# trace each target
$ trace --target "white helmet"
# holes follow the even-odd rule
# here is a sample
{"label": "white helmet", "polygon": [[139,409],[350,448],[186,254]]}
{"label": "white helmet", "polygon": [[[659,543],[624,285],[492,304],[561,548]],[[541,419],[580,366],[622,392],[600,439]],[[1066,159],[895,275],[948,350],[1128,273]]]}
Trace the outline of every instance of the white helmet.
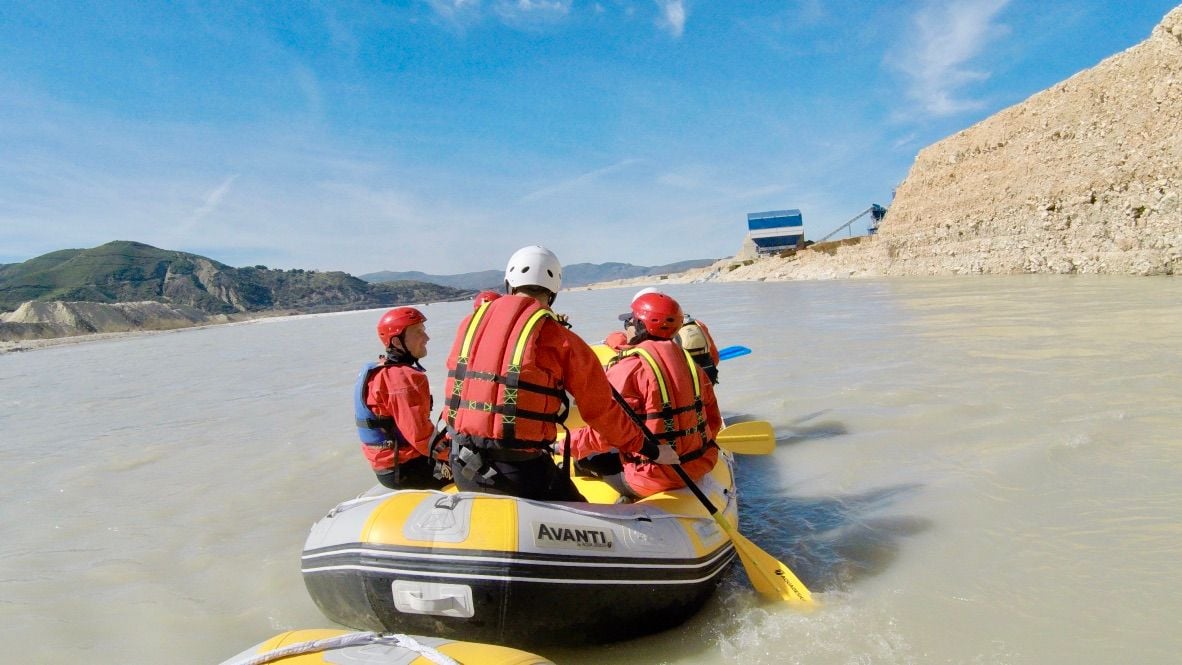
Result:
{"label": "white helmet", "polygon": [[510,289],[528,285],[540,286],[557,295],[560,288],[562,267],[558,259],[552,251],[539,245],[532,245],[517,250],[509,259],[505,273],[505,281]]}
{"label": "white helmet", "polygon": [[632,299],[633,303],[639,298],[645,295],[653,293],[660,293],[660,291],[653,287],[647,287],[642,289],[635,294]]}

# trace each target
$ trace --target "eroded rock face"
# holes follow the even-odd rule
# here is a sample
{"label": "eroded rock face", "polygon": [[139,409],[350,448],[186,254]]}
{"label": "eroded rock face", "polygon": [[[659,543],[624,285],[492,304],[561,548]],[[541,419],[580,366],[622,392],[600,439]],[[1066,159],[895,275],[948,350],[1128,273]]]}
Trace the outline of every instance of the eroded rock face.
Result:
{"label": "eroded rock face", "polygon": [[106,304],[86,302],[45,302],[29,301],[12,313],[0,315],[0,341],[62,337],[95,333],[125,332],[135,330],[167,330],[225,319],[210,316],[196,309],[184,307],[174,307],[151,301],[128,303]]}
{"label": "eroded rock face", "polygon": [[900,186],[876,242],[864,244],[863,253],[876,254],[884,274],[1002,273],[1017,272],[1168,274],[1182,272],[1182,6],[1167,15],[1148,40],[920,152],[904,183]]}
{"label": "eroded rock face", "polygon": [[922,150],[896,196],[877,236],[840,247],[827,242],[786,258],[762,257],[750,262],[737,257],[708,275],[687,275],[670,281],[714,280],[732,281],[990,273],[1077,273],[1152,275],[1182,273],[1182,5],[1168,13],[1146,41],[981,122]]}

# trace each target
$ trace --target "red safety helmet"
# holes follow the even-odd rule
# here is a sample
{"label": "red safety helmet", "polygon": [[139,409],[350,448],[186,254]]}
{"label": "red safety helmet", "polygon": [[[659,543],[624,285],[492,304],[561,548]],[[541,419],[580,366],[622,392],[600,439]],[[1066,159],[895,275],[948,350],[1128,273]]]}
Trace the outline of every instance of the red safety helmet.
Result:
{"label": "red safety helmet", "polygon": [[426,322],[426,318],[420,311],[412,307],[399,307],[388,311],[382,316],[377,325],[377,331],[378,337],[385,347],[389,347],[393,338],[399,336],[409,327],[416,324]]}
{"label": "red safety helmet", "polygon": [[636,298],[632,303],[632,317],[636,326],[645,330],[650,337],[662,339],[671,339],[682,325],[683,319],[683,314],[679,304],[671,297],[662,293],[649,293]]}
{"label": "red safety helmet", "polygon": [[482,304],[493,301],[501,297],[501,295],[492,290],[484,290],[476,295],[473,301],[473,308],[475,309],[479,308]]}

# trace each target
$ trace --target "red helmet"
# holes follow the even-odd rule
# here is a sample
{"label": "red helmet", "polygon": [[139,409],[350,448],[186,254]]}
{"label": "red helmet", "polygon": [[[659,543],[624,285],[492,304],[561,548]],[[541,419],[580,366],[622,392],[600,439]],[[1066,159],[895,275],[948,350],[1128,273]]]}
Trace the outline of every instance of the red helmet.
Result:
{"label": "red helmet", "polygon": [[473,309],[479,308],[483,304],[498,299],[501,295],[491,290],[484,290],[476,295],[473,301]]}
{"label": "red helmet", "polygon": [[416,324],[426,322],[426,318],[420,311],[412,307],[399,307],[388,311],[382,316],[377,325],[377,336],[384,346],[389,347],[393,338],[401,334],[409,327]]}
{"label": "red helmet", "polygon": [[677,301],[667,295],[660,293],[649,293],[636,298],[632,303],[632,316],[637,326],[643,328],[652,338],[667,339],[672,338],[683,323],[683,313]]}

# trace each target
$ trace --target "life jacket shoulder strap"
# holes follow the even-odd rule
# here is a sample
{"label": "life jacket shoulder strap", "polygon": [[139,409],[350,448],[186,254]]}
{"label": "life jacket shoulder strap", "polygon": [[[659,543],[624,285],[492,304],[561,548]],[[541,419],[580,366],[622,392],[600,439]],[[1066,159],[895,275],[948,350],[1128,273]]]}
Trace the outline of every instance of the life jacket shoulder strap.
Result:
{"label": "life jacket shoulder strap", "polygon": [[[514,441],[517,417],[556,423],[564,421],[566,408],[561,409],[558,414],[543,413],[518,408],[518,396],[520,391],[542,394],[560,400],[565,407],[569,401],[564,389],[521,380],[522,366],[529,343],[544,320],[548,318],[557,320],[551,311],[535,303],[524,304],[513,314],[512,327],[517,329],[516,335],[507,340],[505,357],[498,371],[473,370],[469,365],[474,349],[473,344],[488,323],[486,316],[493,302],[485,302],[473,313],[465,329],[454,367],[448,374],[453,386],[447,398],[446,421],[453,428],[460,409],[478,410],[500,415],[505,441]],[[470,380],[483,381],[504,386],[502,402],[496,404],[465,399],[465,382]],[[504,302],[497,307],[507,306]]]}

